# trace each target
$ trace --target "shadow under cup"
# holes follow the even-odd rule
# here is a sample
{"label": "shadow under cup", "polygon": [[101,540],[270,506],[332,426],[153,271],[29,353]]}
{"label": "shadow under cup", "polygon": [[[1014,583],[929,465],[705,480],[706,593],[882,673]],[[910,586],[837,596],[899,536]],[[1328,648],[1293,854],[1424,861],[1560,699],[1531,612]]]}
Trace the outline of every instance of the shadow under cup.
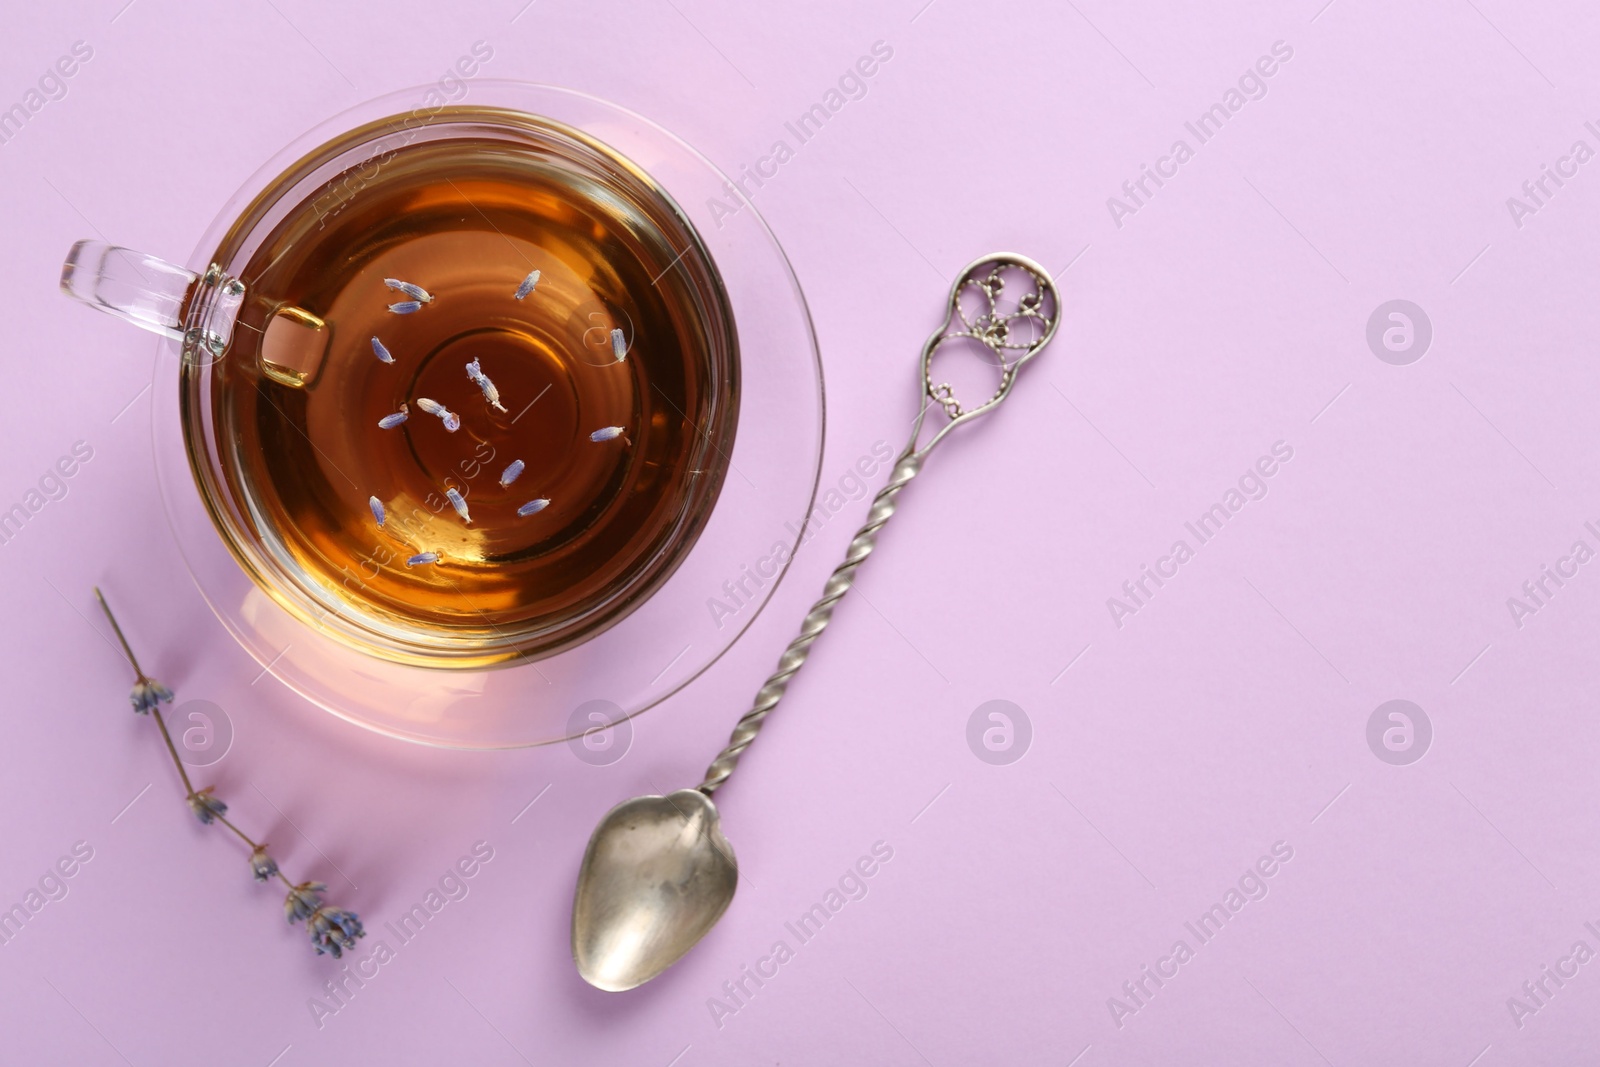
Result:
{"label": "shadow under cup", "polygon": [[550,655],[590,638],[624,617],[670,577],[702,532],[724,482],[739,408],[739,351],[727,294],[704,243],[679,207],[645,172],[594,138],[552,121],[512,110],[449,107],[403,130],[390,119],[355,129],[302,158],[248,205],[212,257],[246,286],[230,345],[221,358],[184,363],[178,399],[188,459],[206,508],[232,555],[260,588],[301,621],[380,658],[418,666],[479,668]]}

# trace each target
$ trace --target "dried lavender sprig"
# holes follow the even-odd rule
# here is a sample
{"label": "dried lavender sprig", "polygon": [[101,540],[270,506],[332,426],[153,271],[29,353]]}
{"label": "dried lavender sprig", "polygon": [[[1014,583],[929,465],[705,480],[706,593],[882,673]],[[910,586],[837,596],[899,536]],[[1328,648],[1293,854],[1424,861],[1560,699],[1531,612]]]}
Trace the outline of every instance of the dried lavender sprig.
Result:
{"label": "dried lavender sprig", "polygon": [[[150,707],[150,711],[160,730],[171,758],[185,788],[185,800],[203,823],[220,821],[254,848],[256,843],[224,817],[226,804],[212,796],[212,786],[196,791],[176,750],[175,745],[158,707]],[[95,587],[94,592],[140,682],[157,684],[143,673],[119,624],[99,588]]]}
{"label": "dried lavender sprig", "polygon": [[508,487],[518,478],[525,468],[524,460],[516,459],[506,467],[499,479],[499,484],[503,487]]}
{"label": "dried lavender sprig", "polygon": [[380,361],[386,364],[392,364],[396,361],[394,357],[388,349],[378,337],[374,335],[370,340],[370,344],[374,354]]}
{"label": "dried lavender sprig", "polygon": [[[290,890],[286,906],[291,922],[304,919],[314,947],[319,955],[330,953],[337,959],[344,949],[353,948],[355,940],[365,936],[365,930],[355,912],[323,906],[318,895],[327,886],[317,882],[291,883],[268,853],[266,844],[257,842],[226,817],[227,805],[213,795],[213,786],[195,790],[158,707],[161,698],[170,702],[173,698],[170,690],[144,674],[118,622],[99,588],[95,587],[94,592],[136,675],[135,694],[145,687],[151,692],[164,694],[144,709],[155,719],[174,765],[185,787],[187,804],[203,824],[220,823],[241,839],[251,849],[249,863],[253,878],[264,882],[275,876]],[[135,710],[141,710],[136,698]],[[302,907],[308,899],[311,907]]]}
{"label": "dried lavender sprig", "polygon": [[96,597],[115,633],[129,662],[136,674],[136,680],[130,698],[136,712],[151,714],[157,723],[185,788],[186,796],[194,796],[196,792],[179,757],[158,705],[163,699],[170,703],[173,698],[172,691],[145,674],[139,664],[118,622],[99,588],[93,587]]}
{"label": "dried lavender sprig", "polygon": [[446,488],[445,492],[448,500],[458,515],[468,524],[472,522],[465,498],[454,486]]}
{"label": "dried lavender sprig", "polygon": [[604,442],[620,438],[629,443],[624,426],[608,426],[594,431],[589,435],[592,442]]}
{"label": "dried lavender sprig", "polygon": [[528,295],[533,292],[540,279],[540,271],[536,269],[528,274],[519,285],[514,295],[514,299],[521,301]]}
{"label": "dried lavender sprig", "polygon": [[419,301],[411,300],[389,304],[387,310],[392,313],[399,315],[409,315],[421,310],[423,304]]}

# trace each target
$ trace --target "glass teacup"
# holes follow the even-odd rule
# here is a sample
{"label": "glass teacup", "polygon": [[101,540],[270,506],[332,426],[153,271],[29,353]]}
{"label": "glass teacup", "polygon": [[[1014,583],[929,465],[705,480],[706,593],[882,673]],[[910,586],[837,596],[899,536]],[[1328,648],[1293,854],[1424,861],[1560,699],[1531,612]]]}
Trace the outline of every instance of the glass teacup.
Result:
{"label": "glass teacup", "polygon": [[[79,242],[63,267],[64,291],[167,338],[157,370],[155,425],[165,500],[192,570],[219,615],[262,662],[323,705],[394,733],[447,743],[515,745],[572,732],[552,717],[594,698],[626,715],[652,703],[709,665],[754,616],[784,565],[813,492],[822,418],[814,347],[804,309],[774,307],[773,294],[798,293],[785,261],[751,207],[730,214],[721,176],[676,140],[628,113],[575,93],[511,83],[477,83],[485,102],[394,112],[392,96],[332,122],[270,164],[215,225],[195,271],[101,242]],[[415,668],[481,669],[535,660],[547,708],[461,727],[457,700],[398,715],[372,701],[417,689]],[[733,573],[761,558],[769,575],[736,606],[737,626],[711,604]],[[195,499],[254,590],[218,573],[213,544],[193,538]],[[257,593],[318,635],[285,664],[286,633]],[[681,588],[627,632],[599,642],[667,585]],[[513,690],[457,679],[457,693]],[[760,337],[755,373],[739,335]],[[170,476],[179,440],[188,485]]]}

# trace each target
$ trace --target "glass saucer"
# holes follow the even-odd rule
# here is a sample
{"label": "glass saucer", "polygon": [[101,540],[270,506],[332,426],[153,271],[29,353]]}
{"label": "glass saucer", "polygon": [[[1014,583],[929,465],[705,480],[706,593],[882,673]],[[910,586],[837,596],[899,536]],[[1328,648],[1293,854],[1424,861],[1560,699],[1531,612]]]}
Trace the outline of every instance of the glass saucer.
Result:
{"label": "glass saucer", "polygon": [[[783,577],[816,494],[824,430],[821,364],[804,298],[782,249],[755,209],[734,195],[728,178],[680,139],[635,113],[571,89],[481,78],[466,83],[465,100],[474,106],[504,108],[552,120],[596,139],[643,169],[690,222],[722,277],[740,347],[740,398],[727,475],[702,531],[670,576],[626,616],[582,643],[545,657],[487,669],[429,668],[376,658],[333,636],[338,620],[308,626],[252,581],[223,543],[195,483],[182,431],[179,361],[174,345],[162,341],[155,365],[152,423],[158,481],[170,524],[192,577],[219,620],[261,666],[299,694],[344,719],[396,738],[449,748],[494,749],[550,743],[637,714],[676,692],[711,666],[751,624]],[[431,86],[393,93],[358,106],[307,132],[258,170],[212,223],[187,265],[204,273],[224,237],[248,205],[306,153],[356,127],[427,107]]]}

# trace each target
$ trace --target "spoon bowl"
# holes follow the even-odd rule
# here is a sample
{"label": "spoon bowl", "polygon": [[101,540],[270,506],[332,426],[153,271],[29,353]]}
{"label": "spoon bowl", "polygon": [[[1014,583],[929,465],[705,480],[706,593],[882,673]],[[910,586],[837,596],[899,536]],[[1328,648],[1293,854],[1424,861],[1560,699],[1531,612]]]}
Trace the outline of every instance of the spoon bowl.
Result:
{"label": "spoon bowl", "polygon": [[720,816],[710,797],[697,789],[682,789],[665,796],[650,795],[633,798],[614,807],[596,828],[586,849],[575,894],[572,923],[572,954],[582,978],[599,989],[616,992],[634,988],[659,975],[692,948],[724,914],[734,895],[738,878],[737,862],[720,826]]}

